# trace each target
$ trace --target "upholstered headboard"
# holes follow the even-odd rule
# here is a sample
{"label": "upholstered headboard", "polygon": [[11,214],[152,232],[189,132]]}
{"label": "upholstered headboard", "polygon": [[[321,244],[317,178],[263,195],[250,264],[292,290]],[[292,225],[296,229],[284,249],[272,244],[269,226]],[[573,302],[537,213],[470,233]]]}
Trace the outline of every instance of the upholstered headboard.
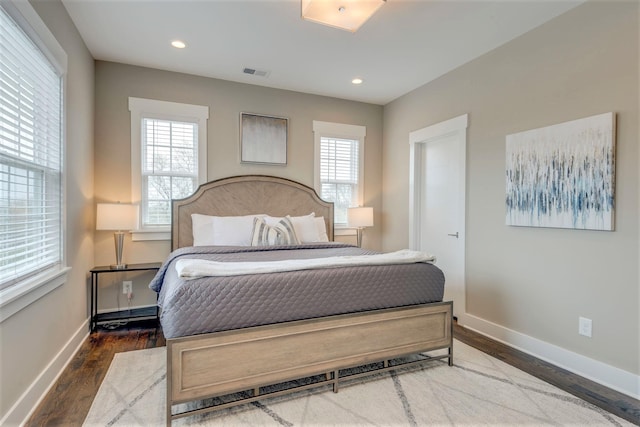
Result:
{"label": "upholstered headboard", "polygon": [[257,214],[267,214],[273,216],[300,216],[315,212],[317,217],[324,216],[329,240],[333,240],[333,222],[334,210],[333,203],[320,199],[314,189],[298,182],[278,177],[259,175],[247,175],[220,179],[201,185],[194,194],[184,199],[172,201],[172,250],[182,247],[193,245],[191,213],[218,216],[233,216]]}

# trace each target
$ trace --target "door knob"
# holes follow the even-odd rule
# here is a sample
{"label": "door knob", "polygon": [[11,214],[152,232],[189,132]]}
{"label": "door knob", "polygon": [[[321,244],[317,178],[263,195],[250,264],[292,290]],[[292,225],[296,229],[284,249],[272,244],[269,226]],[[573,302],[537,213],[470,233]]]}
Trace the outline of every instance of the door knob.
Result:
{"label": "door knob", "polygon": [[454,237],[459,238],[459,233],[457,232],[454,234],[448,234],[448,236],[450,236]]}

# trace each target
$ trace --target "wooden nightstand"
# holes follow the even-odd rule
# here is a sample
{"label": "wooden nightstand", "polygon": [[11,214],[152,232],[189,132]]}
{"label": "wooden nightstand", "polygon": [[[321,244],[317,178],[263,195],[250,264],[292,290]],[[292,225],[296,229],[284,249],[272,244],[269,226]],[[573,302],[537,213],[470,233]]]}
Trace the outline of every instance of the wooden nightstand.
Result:
{"label": "wooden nightstand", "polygon": [[130,309],[120,310],[102,313],[97,313],[98,292],[99,288],[98,283],[100,274],[104,274],[122,272],[149,271],[157,271],[161,267],[162,263],[146,263],[144,264],[128,264],[126,268],[122,269],[112,269],[108,266],[97,266],[90,270],[92,276],[91,295],[91,309],[90,330],[94,332],[99,322],[110,322],[124,320],[128,320],[157,317],[158,318],[158,306]]}

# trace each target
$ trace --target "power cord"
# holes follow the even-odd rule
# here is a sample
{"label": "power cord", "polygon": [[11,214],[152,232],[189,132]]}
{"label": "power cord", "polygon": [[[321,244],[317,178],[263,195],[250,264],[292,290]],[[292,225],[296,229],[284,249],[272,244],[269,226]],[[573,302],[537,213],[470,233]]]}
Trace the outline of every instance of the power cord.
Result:
{"label": "power cord", "polygon": [[[102,324],[102,327],[106,329],[113,330],[126,325],[130,322],[126,320],[120,320],[118,321],[113,321]],[[119,297],[120,292],[116,292],[116,301],[117,311],[121,311]],[[127,293],[128,306],[128,310],[131,311],[131,306],[132,292]]]}

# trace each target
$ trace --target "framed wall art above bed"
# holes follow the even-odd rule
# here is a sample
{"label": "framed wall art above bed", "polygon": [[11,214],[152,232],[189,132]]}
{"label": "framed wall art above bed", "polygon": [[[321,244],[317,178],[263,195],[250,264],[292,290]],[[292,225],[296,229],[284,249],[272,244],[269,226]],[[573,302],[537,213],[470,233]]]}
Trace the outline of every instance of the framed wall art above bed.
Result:
{"label": "framed wall art above bed", "polygon": [[287,165],[287,152],[288,118],[254,114],[242,112],[240,115],[240,139],[241,163],[254,163],[274,165]]}

